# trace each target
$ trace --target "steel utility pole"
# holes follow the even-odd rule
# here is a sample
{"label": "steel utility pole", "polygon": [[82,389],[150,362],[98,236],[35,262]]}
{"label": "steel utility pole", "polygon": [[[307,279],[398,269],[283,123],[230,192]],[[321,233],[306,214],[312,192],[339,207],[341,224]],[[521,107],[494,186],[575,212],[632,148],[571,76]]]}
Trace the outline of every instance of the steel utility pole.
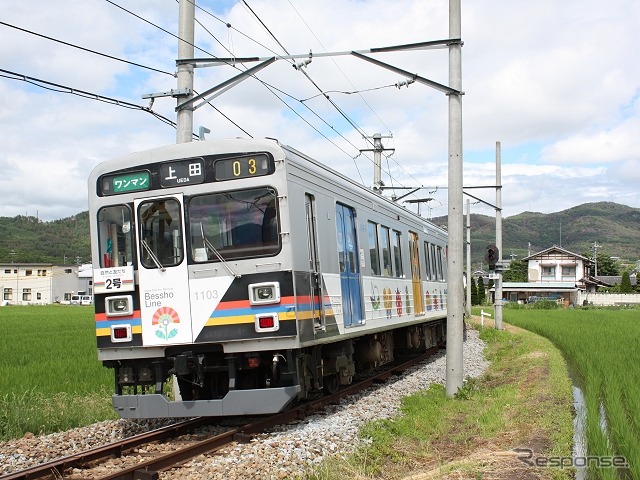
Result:
{"label": "steel utility pole", "polygon": [[[179,0],[178,60],[194,58],[194,34],[195,12],[195,0]],[[182,64],[179,61],[177,75],[177,103],[178,105],[187,100],[193,96],[194,72],[194,64]],[[190,105],[177,110],[177,126],[176,143],[184,143],[192,141],[193,129],[193,107]]]}
{"label": "steel utility pole", "polygon": [[[501,144],[498,140],[496,143],[496,228],[496,245],[498,249],[498,261],[501,266],[502,260],[503,246],[502,233],[501,188]],[[503,309],[502,311],[503,304],[502,299],[503,295],[502,274],[502,267],[496,268],[497,276],[495,284],[495,328],[502,331]]]}
{"label": "steel utility pole", "polygon": [[[464,294],[462,281],[464,269],[463,264],[463,179],[462,144],[462,103],[461,42],[453,42],[449,47],[449,86],[458,92],[449,94],[448,135],[448,227],[449,249],[447,262],[448,270],[448,285],[446,351],[446,395],[451,398],[463,385],[463,310]],[[461,0],[449,0],[449,38],[461,38]]]}

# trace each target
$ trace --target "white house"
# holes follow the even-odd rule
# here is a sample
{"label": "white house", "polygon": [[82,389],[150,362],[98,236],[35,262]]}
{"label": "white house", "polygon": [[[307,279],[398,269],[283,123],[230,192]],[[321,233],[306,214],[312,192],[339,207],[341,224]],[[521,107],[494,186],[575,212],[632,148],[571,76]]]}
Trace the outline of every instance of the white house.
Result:
{"label": "white house", "polygon": [[586,289],[585,279],[589,277],[589,268],[592,263],[590,259],[574,253],[555,245],[547,249],[524,258],[521,261],[528,261],[528,282],[547,283],[559,282],[568,283],[575,283],[575,286],[580,289]]}
{"label": "white house", "polygon": [[595,289],[594,279],[590,278],[589,271],[592,261],[584,256],[571,252],[558,246],[554,246],[526,257],[520,261],[527,262],[528,282],[503,282],[503,298],[510,301],[526,302],[542,298],[547,298],[567,304],[575,304],[578,300],[578,292],[590,289]]}

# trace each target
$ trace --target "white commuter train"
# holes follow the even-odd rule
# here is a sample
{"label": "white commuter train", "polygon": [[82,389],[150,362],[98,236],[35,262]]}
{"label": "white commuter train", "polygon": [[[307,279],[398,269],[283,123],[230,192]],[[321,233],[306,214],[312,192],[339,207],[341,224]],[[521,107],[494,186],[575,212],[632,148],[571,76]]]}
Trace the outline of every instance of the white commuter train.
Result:
{"label": "white commuter train", "polygon": [[[112,404],[123,418],[178,417],[259,414],[276,412],[316,390],[332,391],[351,382],[358,372],[389,362],[402,350],[421,351],[444,342],[447,298],[446,283],[447,231],[276,140],[230,139],[165,146],[100,163],[89,178],[89,203],[94,279],[93,285],[98,356],[105,366],[114,369],[115,391]],[[180,389],[171,395],[172,382]]]}

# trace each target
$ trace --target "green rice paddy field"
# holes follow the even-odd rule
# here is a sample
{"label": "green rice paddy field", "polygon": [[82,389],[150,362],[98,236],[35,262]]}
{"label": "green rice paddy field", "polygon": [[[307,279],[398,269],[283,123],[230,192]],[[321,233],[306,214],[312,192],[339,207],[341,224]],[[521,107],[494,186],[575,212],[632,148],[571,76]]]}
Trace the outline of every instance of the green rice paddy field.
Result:
{"label": "green rice paddy field", "polygon": [[546,310],[512,309],[506,308],[503,316],[505,322],[521,327],[548,338],[562,351],[572,371],[572,376],[584,393],[587,410],[586,442],[588,456],[601,457],[624,456],[630,467],[627,472],[612,468],[590,469],[588,478],[620,478],[620,474],[630,474],[630,478],[640,479],[640,309],[568,309]]}
{"label": "green rice paddy field", "polygon": [[23,436],[27,431],[36,434],[54,432],[88,424],[116,416],[111,405],[111,396],[113,389],[112,371],[103,367],[97,358],[93,307],[57,305],[45,306],[12,306],[0,307],[0,441]]}
{"label": "green rice paddy field", "polygon": [[[51,305],[26,307],[12,306],[0,308],[0,441],[20,437],[26,432],[49,433],[116,417],[110,402],[113,386],[112,372],[101,365],[97,358],[92,307]],[[575,379],[584,392],[587,408],[587,447],[589,456],[624,456],[630,465],[629,476],[640,479],[640,350],[640,310],[571,309],[548,310],[504,309],[505,322],[527,329],[548,338],[563,352]],[[618,478],[619,471],[615,469],[600,469],[592,478]]]}

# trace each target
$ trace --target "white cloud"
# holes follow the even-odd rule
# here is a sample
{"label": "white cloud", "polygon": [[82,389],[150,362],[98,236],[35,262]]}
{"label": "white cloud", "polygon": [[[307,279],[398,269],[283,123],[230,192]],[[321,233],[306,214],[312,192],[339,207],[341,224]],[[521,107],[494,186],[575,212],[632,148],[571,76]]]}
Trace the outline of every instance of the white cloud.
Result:
{"label": "white cloud", "polygon": [[[463,4],[463,118],[465,185],[492,185],[495,181],[494,151],[496,139],[502,142],[503,205],[507,216],[526,210],[554,212],[588,201],[613,200],[640,207],[637,187],[640,157],[638,100],[640,64],[629,59],[629,47],[638,43],[639,2],[628,0],[613,0],[606,5],[594,0],[560,2],[544,0],[538,2],[481,0]],[[386,185],[447,186],[447,96],[423,85],[381,88],[402,79],[399,75],[349,56],[321,58],[316,54],[444,39],[448,36],[448,1],[405,0],[390,2],[381,0],[317,1],[254,0],[248,3],[290,53],[316,55],[305,71],[366,134],[394,135],[383,144],[397,151],[383,166]],[[97,161],[175,141],[175,130],[144,113],[34,87],[16,79],[0,78],[0,141],[4,147],[0,152],[0,215],[9,216],[30,212],[50,221],[86,209],[86,177]],[[324,97],[300,102],[320,93],[303,74],[281,60],[257,75],[281,91],[277,92],[306,122],[256,80],[248,79],[211,102],[251,135],[274,137],[369,185],[373,177],[371,161],[357,151],[369,146]],[[4,22],[168,72],[174,72],[178,40],[107,2],[0,0]],[[174,78],[87,53],[0,25],[4,41],[0,45],[0,68],[145,106],[142,94],[167,91],[177,86]],[[197,26],[196,44],[219,56],[268,56],[283,50],[241,3],[198,0],[198,5],[217,16],[218,20],[197,8],[196,16],[216,38]],[[439,83],[448,83],[448,53],[446,49],[369,55]],[[115,2],[169,31],[177,33],[178,3],[174,2],[120,0]],[[194,112],[194,129],[203,124],[213,131],[206,138],[241,136],[245,134],[208,105]],[[238,70],[223,66],[196,70],[196,88],[201,92],[237,74]],[[432,215],[446,215],[447,191],[442,187],[434,193],[420,192],[415,196],[433,196]],[[156,98],[153,110],[175,121],[175,98]],[[477,192],[489,201],[496,198],[492,190]]]}

